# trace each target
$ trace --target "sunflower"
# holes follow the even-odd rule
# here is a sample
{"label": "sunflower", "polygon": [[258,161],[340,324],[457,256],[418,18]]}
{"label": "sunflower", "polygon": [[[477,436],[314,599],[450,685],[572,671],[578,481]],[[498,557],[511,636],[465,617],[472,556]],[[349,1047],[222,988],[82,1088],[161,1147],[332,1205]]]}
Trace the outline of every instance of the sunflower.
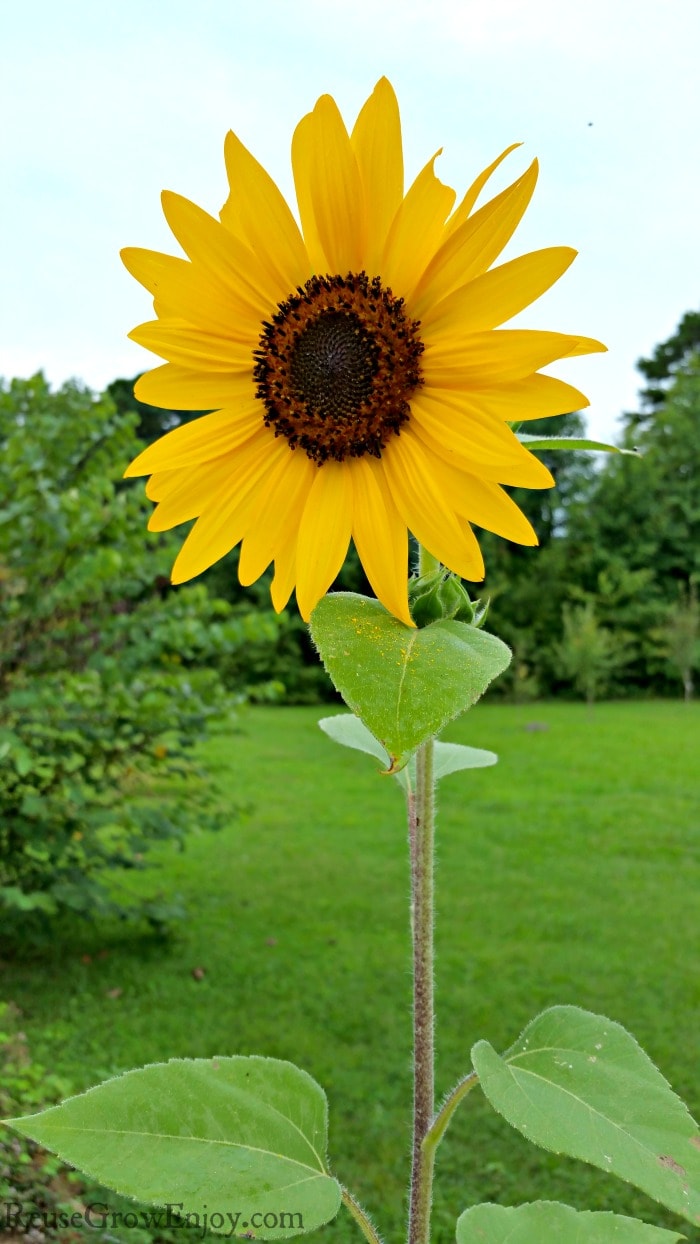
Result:
{"label": "sunflower", "polygon": [[167,361],[139,379],[134,393],[144,403],[180,410],[211,408],[213,412],[170,432],[135,458],[126,475],[150,475],[146,495],[157,503],[148,527],[159,532],[196,518],[175,561],[171,579],[178,584],[198,575],[240,543],[239,579],[249,586],[274,562],[271,596],[276,611],[284,609],[293,589],[305,620],[339,573],[352,538],[373,591],[389,612],[412,626],[407,597],[408,532],[451,571],[472,582],[484,578],[484,564],[471,523],[523,544],[536,544],[535,531],[501,485],[546,488],[554,482],[547,468],[523,447],[508,423],[576,410],[589,403],[575,388],[538,370],[560,358],[605,349],[595,340],[570,335],[499,327],[551,287],[577,253],[568,247],[545,248],[492,268],[529,204],[537,178],[536,161],[511,185],[476,210],[475,204],[491,174],[514,147],[510,147],[479,176],[456,208],[456,193],[437,178],[431,158],[405,194],[399,109],[392,86],[383,78],[364,105],[350,135],[331,96],[323,95],[293,133],[292,160],[301,229],[273,180],[232,132],[226,138],[224,154],[231,192],[217,220],[174,192],[163,193],[164,214],[187,259],[129,247],[122,256],[130,272],[153,294],[156,319],[133,330],[131,338]]}

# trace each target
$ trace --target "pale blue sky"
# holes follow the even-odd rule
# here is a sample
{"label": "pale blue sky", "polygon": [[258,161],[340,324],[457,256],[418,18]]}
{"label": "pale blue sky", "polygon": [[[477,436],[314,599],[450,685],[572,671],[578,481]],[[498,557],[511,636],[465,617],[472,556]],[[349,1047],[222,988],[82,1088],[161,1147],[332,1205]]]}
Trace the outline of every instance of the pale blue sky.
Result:
{"label": "pale blue sky", "polygon": [[0,0],[0,165],[3,183],[0,198],[0,375],[27,375],[41,366],[54,384],[75,375],[96,388],[149,367],[154,357],[125,339],[128,329],[151,316],[148,298],[122,268],[117,251],[127,243],[178,252],[160,213],[159,190],[173,188],[216,214],[226,194],[222,149],[226,129],[234,129],[290,195],[289,147],[294,124],[324,90],[334,95],[349,123],[381,73],[390,77],[400,98],[409,178],[442,145],[438,174],[459,192],[508,144],[519,139],[526,145],[510,157],[499,186],[516,176],[536,154],[541,162],[540,184],[506,257],[540,246],[568,243],[581,252],[571,271],[519,324],[599,336],[611,351],[550,369],[590,395],[589,432],[611,437],[620,410],[633,407],[640,382],[634,361],[671,333],[684,311],[698,306],[700,173],[698,156],[700,4],[693,0],[417,0],[256,0]]}

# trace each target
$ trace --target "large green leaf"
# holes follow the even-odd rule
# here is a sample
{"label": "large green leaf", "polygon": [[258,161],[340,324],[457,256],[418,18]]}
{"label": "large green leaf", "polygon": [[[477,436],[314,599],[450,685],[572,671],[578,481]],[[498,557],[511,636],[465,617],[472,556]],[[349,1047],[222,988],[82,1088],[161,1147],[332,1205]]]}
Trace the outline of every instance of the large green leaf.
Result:
{"label": "large green leaf", "polygon": [[458,1220],[456,1234],[458,1244],[672,1244],[683,1237],[677,1233],[644,1223],[638,1220],[608,1212],[577,1211],[566,1205],[554,1202],[538,1201],[515,1207],[506,1207],[488,1203],[477,1205],[465,1211]]}
{"label": "large green leaf", "polygon": [[[341,713],[318,720],[320,729],[336,742],[351,749],[362,751],[375,757],[382,762],[383,774],[388,774],[391,763],[390,755],[355,714]],[[491,751],[437,741],[434,746],[433,776],[435,781],[459,770],[492,766],[497,762],[497,755]],[[404,769],[394,773],[394,777],[405,790],[415,779],[415,761],[413,757]]]}
{"label": "large green leaf", "polygon": [[486,1096],[496,1110],[531,1141],[547,1149],[587,1161],[637,1186],[657,1201],[696,1224],[700,1219],[700,1132],[688,1110],[632,1036],[617,1023],[575,1007],[559,1006],[544,1012],[526,1028],[514,1046],[500,1057],[486,1041],[479,1042],[472,1051],[473,1063]]}
{"label": "large green leaf", "polygon": [[499,639],[467,623],[450,620],[437,621],[423,628],[410,628],[387,612],[378,601],[351,593],[333,593],[320,600],[311,617],[311,633],[329,675],[346,702],[389,753],[392,773],[402,767],[420,744],[437,734],[447,723],[471,706],[482,694],[491,681],[507,667],[511,651]]}
{"label": "large green leaf", "polygon": [[615,446],[608,443],[579,437],[544,437],[517,432],[518,439],[525,445],[528,450],[585,450],[623,454],[639,457],[637,450]]}
{"label": "large green leaf", "polygon": [[340,1205],[340,1187],[326,1170],[327,1106],[324,1091],[304,1072],[287,1062],[259,1057],[224,1057],[210,1060],[175,1060],[130,1071],[42,1113],[11,1120],[9,1125],[109,1187],[138,1200],[159,1205],[182,1205],[182,1214],[223,1214],[223,1233],[231,1233],[233,1215],[236,1235],[250,1228],[258,1239],[279,1239],[309,1231],[333,1219]]}

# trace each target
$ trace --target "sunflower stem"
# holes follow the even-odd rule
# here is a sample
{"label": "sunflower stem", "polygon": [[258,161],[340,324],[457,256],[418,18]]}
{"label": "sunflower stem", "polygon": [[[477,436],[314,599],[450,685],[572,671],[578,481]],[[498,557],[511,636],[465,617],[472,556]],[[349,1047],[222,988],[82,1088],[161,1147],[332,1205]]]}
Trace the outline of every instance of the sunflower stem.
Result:
{"label": "sunflower stem", "polygon": [[416,757],[416,789],[407,796],[411,868],[411,916],[413,951],[414,1106],[413,1115],[413,1145],[408,1244],[429,1244],[435,1145],[425,1144],[434,1115],[434,1013],[433,944],[434,764],[434,744],[431,738],[419,748]]}

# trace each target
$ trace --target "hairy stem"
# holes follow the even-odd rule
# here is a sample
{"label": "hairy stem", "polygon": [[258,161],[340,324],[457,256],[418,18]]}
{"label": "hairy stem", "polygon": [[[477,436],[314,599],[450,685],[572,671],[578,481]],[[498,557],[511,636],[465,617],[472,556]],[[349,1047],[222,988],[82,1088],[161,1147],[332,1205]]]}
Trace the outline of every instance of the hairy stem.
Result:
{"label": "hairy stem", "polygon": [[342,1201],[356,1221],[369,1244],[382,1244],[382,1240],[366,1212],[359,1203],[345,1187],[341,1188]]}
{"label": "hairy stem", "polygon": [[413,1145],[409,1216],[409,1244],[429,1244],[434,1147],[424,1145],[434,1116],[434,998],[433,975],[433,862],[434,810],[433,741],[429,740],[418,749],[416,760],[416,791],[408,799],[411,881],[413,956],[414,1101],[413,1122]]}
{"label": "hairy stem", "polygon": [[475,1072],[471,1072],[460,1081],[448,1095],[432,1122],[424,1141],[424,1148],[431,1147],[435,1152],[445,1132],[458,1105],[468,1093],[478,1082],[478,1078]]}

